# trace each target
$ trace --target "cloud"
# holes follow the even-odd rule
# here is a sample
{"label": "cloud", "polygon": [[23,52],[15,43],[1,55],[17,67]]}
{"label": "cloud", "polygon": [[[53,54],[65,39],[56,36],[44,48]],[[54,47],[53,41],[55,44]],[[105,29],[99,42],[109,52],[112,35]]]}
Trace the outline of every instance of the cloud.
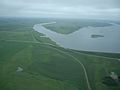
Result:
{"label": "cloud", "polygon": [[21,17],[19,16],[26,17],[58,17],[81,18],[95,18],[112,19],[119,19],[120,17],[120,0],[0,0],[0,16],[16,16]]}

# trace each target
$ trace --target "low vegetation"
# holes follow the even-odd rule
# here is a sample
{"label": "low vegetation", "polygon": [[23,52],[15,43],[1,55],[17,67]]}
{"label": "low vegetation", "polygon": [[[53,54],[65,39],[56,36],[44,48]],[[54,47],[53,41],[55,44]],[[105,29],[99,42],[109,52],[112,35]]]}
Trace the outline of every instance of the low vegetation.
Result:
{"label": "low vegetation", "polygon": [[[32,23],[36,24],[40,20],[29,20],[29,24],[26,19],[25,21],[21,21],[21,19],[9,19],[5,19],[1,22],[2,24],[0,27],[0,90],[89,90],[86,81],[85,74],[83,68],[73,57],[74,57],[82,63],[85,67],[89,81],[91,89],[92,90],[120,90],[120,83],[116,86],[110,86],[103,84],[103,78],[109,74],[109,72],[114,72],[120,75],[120,71],[119,69],[120,67],[118,59],[111,59],[102,57],[103,56],[102,53],[95,55],[100,55],[101,57],[92,56],[93,53],[88,53],[72,50],[67,49],[60,47],[54,42],[49,39],[50,38],[43,37],[44,35],[37,32],[32,29],[33,24]],[[16,27],[13,31],[11,24]],[[54,45],[45,44],[43,43],[49,43]],[[44,22],[48,20],[43,20],[40,22]],[[20,25],[24,22],[24,26]],[[18,70],[19,67],[22,70]],[[4,20],[4,24],[2,23]]]}
{"label": "low vegetation", "polygon": [[99,21],[99,22],[95,20],[72,20],[74,19],[68,20],[69,19],[65,20],[54,20],[57,22],[53,24],[49,24],[43,25],[44,27],[58,33],[65,34],[69,34],[74,32],[80,29],[80,28],[89,27],[87,26],[98,27],[102,27],[112,25],[110,24],[109,24],[103,21]]}

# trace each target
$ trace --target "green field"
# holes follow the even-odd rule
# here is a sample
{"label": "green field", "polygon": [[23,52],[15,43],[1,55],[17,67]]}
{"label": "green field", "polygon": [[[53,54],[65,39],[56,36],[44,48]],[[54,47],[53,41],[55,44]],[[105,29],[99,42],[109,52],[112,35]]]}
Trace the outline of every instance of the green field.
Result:
{"label": "green field", "polygon": [[[17,19],[7,18],[8,19],[3,18],[5,19],[0,19],[0,90],[89,90],[87,81],[83,67],[80,63],[84,65],[87,75],[91,90],[120,90],[120,82],[119,80],[118,85],[114,86],[109,86],[102,83],[104,77],[108,75],[109,75],[110,72],[114,72],[118,74],[120,77],[120,61],[117,60],[119,59],[113,59],[102,57],[104,56],[109,57],[112,55],[108,54],[97,54],[89,52],[86,52],[71,50],[60,47],[57,44],[46,37],[40,37],[44,35],[37,32],[32,29],[33,25],[39,23],[52,21],[49,19],[21,19],[15,18]],[[120,56],[114,54],[112,58],[120,58],[117,56]],[[24,70],[20,71],[17,71],[19,66],[20,67]],[[97,55],[99,56],[94,56]]]}
{"label": "green field", "polygon": [[81,20],[77,19],[79,20],[73,19],[66,19],[62,20],[53,20],[57,23],[51,24],[50,24],[43,25],[44,27],[58,33],[65,34],[69,34],[74,32],[80,29],[80,28],[89,27],[87,26],[98,27],[102,27],[112,25],[110,24],[109,24],[105,21],[99,21],[99,22],[96,20],[85,20],[79,19]]}

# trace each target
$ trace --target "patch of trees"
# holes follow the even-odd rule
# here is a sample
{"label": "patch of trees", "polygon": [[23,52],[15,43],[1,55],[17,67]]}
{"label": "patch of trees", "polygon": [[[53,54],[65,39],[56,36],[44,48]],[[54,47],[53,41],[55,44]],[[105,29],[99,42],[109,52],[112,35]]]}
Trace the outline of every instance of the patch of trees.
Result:
{"label": "patch of trees", "polygon": [[102,83],[108,86],[115,86],[119,85],[120,80],[120,76],[118,76],[118,80],[116,80],[109,76],[105,76],[103,79]]}
{"label": "patch of trees", "polygon": [[118,85],[117,81],[116,81],[109,76],[105,76],[103,79],[103,84],[110,86],[114,86]]}

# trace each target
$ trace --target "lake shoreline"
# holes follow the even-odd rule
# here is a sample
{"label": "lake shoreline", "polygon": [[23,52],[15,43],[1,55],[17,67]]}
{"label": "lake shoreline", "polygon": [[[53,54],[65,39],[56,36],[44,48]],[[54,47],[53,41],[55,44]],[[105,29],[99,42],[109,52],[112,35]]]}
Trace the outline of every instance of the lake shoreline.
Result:
{"label": "lake shoreline", "polygon": [[[102,30],[102,28],[106,28],[106,30],[110,29],[108,33],[110,32],[110,35],[112,31],[112,34],[113,34],[113,31],[115,27],[116,31],[118,31],[117,33],[119,32],[119,34],[120,34],[120,32],[118,30],[120,28],[120,25],[116,25],[116,24],[115,25],[112,25],[108,27],[97,27],[96,31],[94,27],[85,27],[77,31],[67,35],[65,35],[51,31],[52,30],[46,29],[45,27],[40,24],[36,24],[36,25],[34,25],[33,29],[36,31],[38,31],[39,33],[43,33],[45,36],[49,37],[52,40],[62,47],[70,49],[79,50],[79,51],[90,51],[90,52],[120,53],[120,48],[119,47],[120,46],[120,42],[117,42],[118,41],[112,40],[112,39],[114,39],[113,37],[112,39],[111,38],[109,39],[107,36],[107,40],[109,41],[109,44],[112,44],[110,48],[110,45],[108,45],[109,48],[106,49],[105,51],[105,47],[107,46],[105,45],[104,48],[100,48],[101,46],[97,46],[98,45],[98,43],[100,44],[101,43],[101,45],[104,44],[104,42],[102,42],[103,39],[100,38],[91,38],[91,36],[92,34],[96,34],[97,33],[98,35],[100,34],[103,33],[104,36],[106,37],[107,35],[109,36],[108,34],[106,34],[106,32],[104,30]],[[117,39],[120,39],[118,38],[120,35],[117,34],[118,37],[115,38],[115,39],[117,38]],[[81,37],[83,38],[81,40],[77,40],[78,39]],[[86,31],[86,33],[83,32],[83,30]],[[103,32],[105,32],[106,35],[105,36]],[[78,42],[80,42],[80,41],[84,43],[78,43]],[[119,46],[116,46],[117,45],[117,43],[119,44]],[[87,31],[92,31],[88,33]],[[82,31],[82,35],[80,31]],[[76,42],[76,39],[78,42]],[[91,45],[94,44],[94,46]],[[110,29],[111,27],[112,29]],[[111,41],[113,41],[113,43]],[[96,46],[95,44],[97,44]],[[96,47],[95,49],[94,47]],[[94,49],[92,49],[93,47]],[[79,34],[76,34],[79,33]],[[104,38],[104,37],[101,37]],[[114,46],[114,49],[113,46]],[[114,31],[116,33],[115,31]],[[97,32],[95,33],[95,32]],[[85,36],[87,36],[85,37]],[[111,39],[111,41],[110,40]],[[73,42],[73,41],[75,41]],[[87,42],[87,41],[89,41]],[[90,41],[92,41],[90,42]],[[96,43],[96,42],[98,42]],[[105,42],[105,43],[107,43]],[[100,29],[101,29],[101,30]],[[99,31],[99,32],[98,32]],[[87,33],[87,34],[86,34]],[[88,35],[87,35],[88,34]],[[82,37],[83,36],[83,37]],[[84,40],[85,39],[85,40]],[[70,41],[71,40],[71,41]],[[78,43],[78,44],[77,43]],[[90,43],[90,44],[89,44]],[[115,46],[114,45],[115,45]],[[111,48],[112,47],[112,48]],[[117,49],[118,48],[118,49]]]}

